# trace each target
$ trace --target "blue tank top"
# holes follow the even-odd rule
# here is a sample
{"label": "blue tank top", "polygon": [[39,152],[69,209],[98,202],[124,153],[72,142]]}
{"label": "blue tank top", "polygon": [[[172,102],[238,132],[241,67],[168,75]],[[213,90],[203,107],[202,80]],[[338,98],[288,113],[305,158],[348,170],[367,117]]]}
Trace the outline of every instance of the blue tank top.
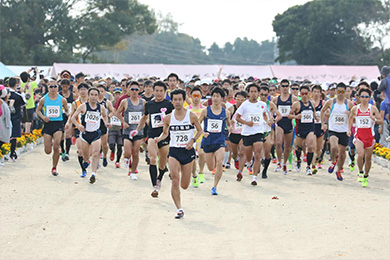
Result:
{"label": "blue tank top", "polygon": [[205,145],[224,144],[225,142],[225,137],[224,130],[226,127],[226,112],[225,108],[222,107],[222,112],[218,115],[214,115],[212,111],[210,106],[208,107],[207,108],[207,116],[204,121],[204,131],[210,133],[208,137],[202,139],[202,144]]}
{"label": "blue tank top", "polygon": [[58,94],[57,99],[53,100],[50,99],[49,94],[46,94],[44,97],[44,115],[50,118],[50,121],[62,121],[63,119],[63,110],[62,101],[63,97],[62,96]]}

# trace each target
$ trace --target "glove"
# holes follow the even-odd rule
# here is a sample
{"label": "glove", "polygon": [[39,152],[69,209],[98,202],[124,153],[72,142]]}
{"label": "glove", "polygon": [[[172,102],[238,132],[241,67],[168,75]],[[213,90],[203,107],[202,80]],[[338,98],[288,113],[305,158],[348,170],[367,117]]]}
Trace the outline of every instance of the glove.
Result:
{"label": "glove", "polygon": [[131,131],[129,135],[130,139],[134,139],[132,138],[138,134],[138,131],[136,130],[132,130],[134,131]]}

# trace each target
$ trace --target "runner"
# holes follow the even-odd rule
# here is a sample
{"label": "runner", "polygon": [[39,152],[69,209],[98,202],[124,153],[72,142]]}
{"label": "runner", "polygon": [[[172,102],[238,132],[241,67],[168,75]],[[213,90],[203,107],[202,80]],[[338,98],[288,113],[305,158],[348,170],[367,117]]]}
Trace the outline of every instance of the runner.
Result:
{"label": "runner", "polygon": [[[153,99],[154,98],[153,89],[153,82],[150,80],[148,80],[144,82],[144,92],[141,96],[141,98],[142,98],[147,102]],[[143,133],[144,138],[143,139],[143,143],[141,147],[143,147],[145,151],[145,160],[147,163],[148,164],[150,163],[150,159],[148,155],[147,142],[147,133],[149,125],[149,123],[148,121],[145,125]]]}
{"label": "runner", "polygon": [[261,151],[263,148],[264,136],[265,130],[263,126],[263,122],[273,123],[273,118],[270,120],[268,120],[266,112],[267,106],[264,102],[258,100],[260,89],[261,88],[257,85],[253,83],[247,86],[249,100],[245,101],[239,108],[238,107],[236,121],[242,124],[242,130],[241,134],[243,139],[243,143],[245,147],[246,159],[246,166],[253,164],[249,161],[254,157],[253,168],[253,173],[251,185],[257,185],[257,176],[260,171],[261,163]]}
{"label": "runner", "polygon": [[306,143],[307,153],[307,160],[306,175],[312,175],[311,165],[314,154],[316,142],[315,131],[315,120],[319,121],[316,115],[315,108],[312,103],[309,99],[310,89],[308,85],[301,85],[300,90],[301,100],[294,102],[290,111],[289,119],[296,119],[297,123],[297,127],[296,138],[295,143],[297,148],[296,152],[297,162],[297,168],[299,172],[301,165],[301,160],[300,158],[304,143]]}
{"label": "runner", "polygon": [[44,127],[42,131],[44,135],[44,139],[45,153],[49,155],[53,150],[52,161],[52,168],[51,172],[53,176],[58,176],[57,167],[58,163],[60,154],[59,153],[60,143],[62,136],[64,128],[63,121],[63,111],[64,109],[66,114],[69,114],[69,110],[67,104],[67,100],[58,94],[58,86],[55,79],[51,78],[49,81],[49,93],[44,96],[39,102],[36,112],[39,117],[44,121]]}
{"label": "runner", "polygon": [[321,118],[321,110],[324,104],[324,101],[321,96],[322,92],[322,89],[320,85],[314,85],[312,88],[312,103],[315,108],[316,114],[318,121],[315,121],[315,129],[314,133],[316,138],[316,159],[314,165],[313,163],[312,172],[314,174],[316,174],[318,170],[322,168],[321,162],[322,160],[321,156],[322,152],[323,143],[324,137],[324,132],[321,127],[321,122],[323,121]]}
{"label": "runner", "polygon": [[[275,122],[278,122],[282,117],[275,104],[271,102],[268,98],[270,93],[268,86],[266,84],[262,84],[260,91],[260,101],[266,103],[266,109],[267,121],[263,121],[263,126],[265,135],[264,136],[264,141],[263,148],[264,146],[262,163],[263,167],[262,176],[263,179],[267,178],[267,172],[269,165],[271,161],[271,148],[273,147],[272,128],[275,124]],[[271,127],[268,123],[268,121],[273,121]],[[274,115],[277,117],[274,119]]]}
{"label": "runner", "polygon": [[[203,150],[201,147],[201,142],[203,137],[201,134],[200,137],[196,139],[196,150],[198,157],[199,171],[197,175],[196,170],[196,161],[193,165],[192,174],[193,178],[192,179],[192,184],[195,188],[199,187],[199,183],[204,183],[205,181],[204,173],[205,159],[205,155]],[[203,106],[200,102],[201,102],[201,91],[199,87],[194,87],[191,91],[191,97],[192,103],[188,107],[189,110],[194,113],[199,118],[204,107]]]}
{"label": "runner", "polygon": [[[202,129],[196,114],[184,108],[183,105],[186,98],[185,90],[177,89],[170,93],[174,109],[172,113],[164,118],[164,125],[162,134],[157,138],[154,139],[156,144],[165,139],[170,135],[169,162],[169,167],[172,180],[171,195],[177,209],[177,214],[174,218],[178,219],[183,218],[184,214],[181,203],[180,190],[180,185],[183,189],[187,189],[191,181],[191,172],[193,168],[193,163],[196,157],[194,146],[195,142],[202,135]],[[197,133],[194,138],[194,128],[196,128]],[[180,177],[180,171],[182,175]]]}
{"label": "runner", "polygon": [[[69,154],[72,143],[71,136],[72,138],[72,132],[73,132],[71,128],[66,128],[65,130],[65,134],[62,136],[60,144],[62,161],[64,161],[64,162],[69,160]],[[67,79],[62,79],[61,82],[61,86],[62,90],[59,94],[66,99],[68,109],[71,113],[72,109],[72,104],[74,100],[74,98],[73,94],[70,90],[70,81]],[[65,126],[68,121],[68,115],[64,114],[63,115],[63,125]],[[66,149],[64,146],[64,138],[66,141],[65,145]]]}
{"label": "runner", "polygon": [[[144,126],[147,119],[149,119],[150,125],[147,132],[148,138],[148,148],[150,160],[149,171],[153,188],[152,197],[158,197],[159,191],[164,174],[168,169],[166,168],[167,158],[169,150],[169,135],[167,138],[156,143],[154,139],[160,136],[163,130],[163,123],[164,117],[172,112],[173,106],[171,102],[165,99],[167,88],[166,84],[160,80],[154,83],[153,87],[155,99],[150,101],[145,104],[145,114],[141,119],[137,129],[132,131],[130,135],[135,137]],[[157,152],[159,157],[159,174],[157,177]]]}
{"label": "runner", "polygon": [[[72,122],[72,118],[77,109],[83,104],[87,102],[88,100],[88,90],[89,86],[85,83],[81,83],[77,86],[78,90],[79,98],[72,103],[72,112],[70,117],[69,115],[68,121],[65,127],[65,129],[67,129],[73,126],[74,126],[74,135],[76,139],[77,151],[78,157],[78,161],[81,168],[82,172],[80,176],[83,178],[86,176],[86,170],[83,166],[83,151],[82,146],[83,142],[82,141],[79,137],[80,137],[80,132],[77,128]],[[77,123],[81,125],[81,114],[77,119]]]}
{"label": "runner", "polygon": [[283,160],[283,174],[287,174],[287,168],[286,163],[291,151],[291,146],[293,135],[293,127],[292,120],[288,118],[291,108],[292,104],[298,100],[298,98],[289,93],[289,82],[286,78],[281,81],[280,88],[281,94],[277,97],[273,99],[273,102],[277,107],[283,118],[276,124],[275,139],[278,163],[275,169],[277,173],[282,167],[281,163],[282,161],[282,153],[284,147]]}
{"label": "runner", "polygon": [[371,161],[373,149],[375,143],[374,132],[374,123],[381,124],[383,123],[383,121],[378,110],[376,106],[369,104],[369,102],[371,95],[371,90],[362,88],[358,91],[358,95],[360,98],[361,103],[353,107],[350,114],[349,121],[349,128],[347,134],[349,137],[351,134],[351,129],[354,119],[356,120],[356,127],[354,137],[354,143],[356,148],[357,154],[357,162],[359,170],[358,179],[359,182],[362,182],[362,186],[365,187],[368,185],[368,178],[371,167]]}
{"label": "runner", "polygon": [[[101,137],[100,125],[102,121],[109,129],[111,125],[107,123],[107,118],[106,111],[102,105],[100,105],[98,101],[100,93],[97,88],[90,88],[88,91],[88,102],[80,105],[77,109],[73,115],[71,119],[76,126],[80,132],[80,138],[82,142],[83,166],[85,170],[89,166],[90,150],[92,157],[92,173],[90,179],[90,183],[93,184],[96,180],[96,174],[98,167],[99,161],[99,157],[101,146],[101,142],[100,135]],[[77,120],[80,114],[81,116],[81,125]]]}
{"label": "runner", "polygon": [[[129,175],[132,180],[138,180],[136,173],[139,161],[139,156],[140,146],[144,137],[143,135],[143,131],[138,131],[137,135],[130,136],[131,132],[136,129],[145,113],[145,101],[138,96],[140,90],[138,82],[132,81],[127,84],[127,92],[130,97],[126,99],[122,100],[118,109],[117,114],[123,125],[124,151],[124,167],[129,170]],[[123,111],[124,116],[121,115]],[[130,160],[131,162],[131,169],[130,166]]]}
{"label": "runner", "polygon": [[[116,155],[115,168],[120,168],[120,160],[122,155],[123,149],[122,150],[123,144],[123,139],[121,127],[121,121],[115,114],[112,110],[108,116],[110,120],[111,128],[109,129],[108,136],[108,141],[110,152],[111,150],[110,156],[110,160],[114,162],[115,156],[115,145],[117,150]],[[110,102],[114,105],[117,100],[120,96],[122,91],[121,88],[117,87],[111,92],[113,92],[114,100]]]}
{"label": "runner", "polygon": [[204,150],[206,159],[206,163],[210,171],[216,169],[214,177],[214,185],[211,190],[211,195],[218,195],[217,190],[217,186],[222,176],[222,162],[224,157],[225,143],[225,137],[224,130],[227,124],[230,128],[230,116],[229,112],[225,110],[222,106],[223,98],[225,97],[225,93],[223,89],[216,87],[211,93],[212,104],[202,111],[199,120],[200,122],[204,122],[204,132],[201,147]]}
{"label": "runner", "polygon": [[[345,95],[346,85],[342,82],[337,84],[336,89],[337,97],[328,100],[323,107],[321,111],[321,118],[324,118],[324,114],[330,107],[329,126],[329,139],[331,151],[331,158],[332,162],[330,167],[328,169],[328,173],[333,173],[336,165],[337,164],[336,176],[339,181],[343,180],[341,172],[345,159],[346,146],[348,145],[348,138],[347,134],[348,128],[348,119],[350,111],[353,106],[352,102],[346,99],[345,100]],[[324,132],[327,128],[327,123],[323,121],[322,126]]]}
{"label": "runner", "polygon": [[[103,167],[106,167],[108,164],[107,158],[108,148],[109,150],[108,143],[108,133],[106,125],[102,121],[100,124],[101,137],[100,135],[101,142],[101,152],[103,156]],[[114,112],[115,112],[115,110],[112,105],[112,104],[109,99],[106,98],[106,90],[105,86],[101,85],[98,85],[97,88],[99,91],[99,96],[98,100],[99,104],[105,109],[106,116],[107,115],[109,111]]]}
{"label": "runner", "polygon": [[239,170],[237,174],[237,181],[241,181],[243,177],[242,172],[244,168],[245,164],[245,148],[243,145],[242,137],[241,133],[242,129],[242,124],[236,121],[237,114],[236,112],[239,107],[244,103],[247,97],[247,92],[243,91],[238,91],[235,96],[236,104],[229,108],[228,112],[232,115],[231,120],[232,126],[232,130],[229,136],[230,146],[231,144],[231,151],[234,162],[235,168]]}

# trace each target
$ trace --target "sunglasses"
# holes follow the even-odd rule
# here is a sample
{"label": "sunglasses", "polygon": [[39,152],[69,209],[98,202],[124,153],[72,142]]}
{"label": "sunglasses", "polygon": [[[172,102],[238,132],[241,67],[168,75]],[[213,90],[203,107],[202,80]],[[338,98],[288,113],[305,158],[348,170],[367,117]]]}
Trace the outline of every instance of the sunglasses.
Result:
{"label": "sunglasses", "polygon": [[202,96],[198,94],[193,94],[192,97],[196,98],[200,98]]}
{"label": "sunglasses", "polygon": [[285,87],[286,88],[290,86],[288,85],[281,85],[281,87]]}
{"label": "sunglasses", "polygon": [[361,95],[360,98],[370,98],[370,96],[368,95]]}
{"label": "sunglasses", "polygon": [[56,85],[49,85],[49,88],[56,88],[58,86]]}
{"label": "sunglasses", "polygon": [[340,94],[344,94],[346,92],[343,90],[337,90],[337,93]]}
{"label": "sunglasses", "polygon": [[245,98],[236,98],[236,101],[243,102],[245,101]]}
{"label": "sunglasses", "polygon": [[268,97],[267,96],[269,95],[267,94],[260,94],[260,96]]}
{"label": "sunglasses", "polygon": [[130,88],[131,91],[139,91],[139,89],[137,88]]}
{"label": "sunglasses", "polygon": [[290,88],[293,90],[299,90],[299,88]]}
{"label": "sunglasses", "polygon": [[304,93],[300,93],[301,96],[305,96],[309,94],[308,92]]}

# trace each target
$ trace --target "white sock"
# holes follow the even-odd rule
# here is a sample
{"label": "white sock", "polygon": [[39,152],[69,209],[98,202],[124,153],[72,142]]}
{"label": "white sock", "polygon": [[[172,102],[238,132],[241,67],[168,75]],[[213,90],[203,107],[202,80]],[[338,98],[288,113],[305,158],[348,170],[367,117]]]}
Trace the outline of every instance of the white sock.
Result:
{"label": "white sock", "polygon": [[223,165],[227,165],[226,164],[228,161],[230,154],[230,152],[226,152],[225,150],[225,153],[223,161]]}
{"label": "white sock", "polygon": [[92,172],[92,174],[94,177],[96,173],[94,172]]}

